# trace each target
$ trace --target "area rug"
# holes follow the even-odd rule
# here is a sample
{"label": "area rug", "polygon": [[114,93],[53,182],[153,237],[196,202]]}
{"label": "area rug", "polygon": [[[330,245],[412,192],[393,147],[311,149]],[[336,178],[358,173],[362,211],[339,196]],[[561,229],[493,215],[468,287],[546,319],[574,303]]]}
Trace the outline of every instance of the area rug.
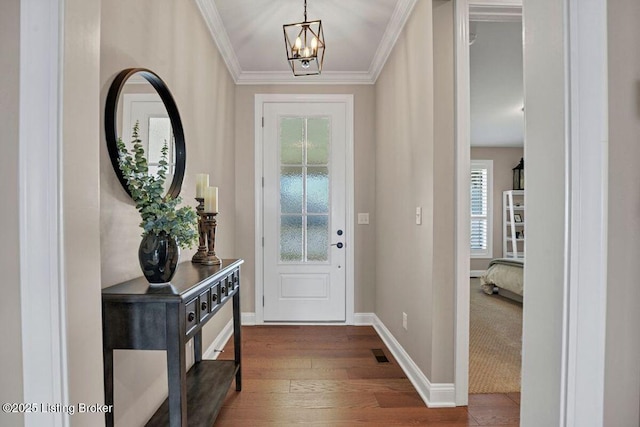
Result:
{"label": "area rug", "polygon": [[520,391],[521,370],[522,304],[496,294],[488,295],[482,292],[478,279],[471,279],[470,306],[470,339],[469,376],[469,393],[507,393]]}

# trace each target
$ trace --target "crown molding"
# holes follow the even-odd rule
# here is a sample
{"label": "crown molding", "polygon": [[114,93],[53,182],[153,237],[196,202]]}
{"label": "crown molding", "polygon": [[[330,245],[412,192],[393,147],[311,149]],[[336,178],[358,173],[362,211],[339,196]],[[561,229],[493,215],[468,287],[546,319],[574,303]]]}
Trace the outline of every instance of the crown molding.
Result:
{"label": "crown molding", "polygon": [[232,47],[231,43],[216,6],[213,0],[195,0],[207,26],[233,79],[236,84],[242,71],[238,60]]}
{"label": "crown molding", "polygon": [[241,85],[274,85],[278,84],[297,85],[317,85],[330,84],[335,85],[362,84],[366,85],[375,83],[370,74],[366,72],[334,72],[326,71],[319,75],[305,76],[293,76],[291,72],[242,72],[237,79],[236,84]]}
{"label": "crown molding", "polygon": [[384,34],[372,61],[369,71],[372,81],[375,83],[396,43],[398,38],[402,31],[417,1],[418,0],[399,0],[393,13],[390,19]]}
{"label": "crown molding", "polygon": [[241,85],[282,84],[374,84],[385,64],[417,1],[418,0],[398,0],[398,1],[369,68],[368,72],[332,72],[326,71],[316,76],[294,76],[289,72],[265,72],[243,71],[233,49],[229,38],[216,6],[214,0],[195,0],[206,24],[235,83]]}
{"label": "crown molding", "polygon": [[522,0],[468,0],[469,4],[469,18],[471,21],[494,22],[522,22]]}

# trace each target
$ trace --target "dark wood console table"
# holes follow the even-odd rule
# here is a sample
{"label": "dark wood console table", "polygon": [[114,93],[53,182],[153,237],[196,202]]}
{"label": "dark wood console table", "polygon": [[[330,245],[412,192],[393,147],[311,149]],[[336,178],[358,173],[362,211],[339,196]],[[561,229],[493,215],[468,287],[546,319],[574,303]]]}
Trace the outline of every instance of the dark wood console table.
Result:
{"label": "dark wood console table", "polygon": [[[215,420],[235,375],[236,391],[241,391],[241,344],[239,287],[240,283],[240,266],[244,260],[223,260],[221,266],[204,266],[185,262],[180,264],[170,286],[151,288],[145,278],[141,277],[106,288],[102,291],[103,341],[105,404],[113,406],[113,350],[167,350],[168,397],[148,423],[147,426],[211,426]],[[230,361],[202,360],[202,328],[230,298],[233,302],[233,318],[235,359]],[[186,342],[194,337],[195,364],[186,373]],[[106,413],[106,426],[114,426],[114,413]]]}

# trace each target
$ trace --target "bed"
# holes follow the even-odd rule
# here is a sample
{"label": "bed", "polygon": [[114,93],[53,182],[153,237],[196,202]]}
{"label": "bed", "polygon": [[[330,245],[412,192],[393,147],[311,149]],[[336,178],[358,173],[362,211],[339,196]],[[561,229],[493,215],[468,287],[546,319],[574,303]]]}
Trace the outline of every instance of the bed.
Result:
{"label": "bed", "polygon": [[508,298],[521,302],[523,301],[523,275],[524,259],[506,258],[498,258],[491,261],[487,270],[480,278],[481,287],[484,292],[488,294],[493,294],[496,286],[499,294]]}

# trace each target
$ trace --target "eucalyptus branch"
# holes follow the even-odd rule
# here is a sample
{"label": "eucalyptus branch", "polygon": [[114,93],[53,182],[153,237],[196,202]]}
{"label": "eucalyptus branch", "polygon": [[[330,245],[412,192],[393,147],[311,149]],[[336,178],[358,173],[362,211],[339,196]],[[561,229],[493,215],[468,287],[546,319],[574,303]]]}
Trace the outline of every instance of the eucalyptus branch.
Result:
{"label": "eucalyptus branch", "polygon": [[137,121],[133,128],[132,137],[132,148],[131,153],[122,140],[118,138],[117,145],[119,156],[119,166],[126,181],[129,190],[142,219],[140,226],[143,230],[142,236],[152,233],[159,234],[163,233],[174,238],[179,246],[183,248],[191,247],[196,244],[198,239],[197,226],[197,214],[192,206],[177,206],[182,203],[181,197],[173,198],[163,193],[168,169],[168,145],[166,140],[162,146],[157,176],[150,175],[147,159],[142,142],[139,136],[139,125]]}

